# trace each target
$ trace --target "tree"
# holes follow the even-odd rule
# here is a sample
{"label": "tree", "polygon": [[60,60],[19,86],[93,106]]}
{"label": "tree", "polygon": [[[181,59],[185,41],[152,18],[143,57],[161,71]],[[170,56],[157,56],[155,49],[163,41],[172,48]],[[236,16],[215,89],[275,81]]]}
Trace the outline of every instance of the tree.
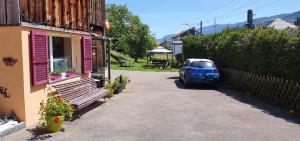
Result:
{"label": "tree", "polygon": [[107,19],[110,23],[111,25],[111,29],[107,32],[107,36],[112,37],[113,39],[113,49],[119,51],[123,51],[127,46],[126,40],[127,36],[126,36],[129,31],[130,27],[129,26],[129,15],[131,15],[131,14],[128,10],[127,6],[125,5],[117,5],[113,4],[111,5],[107,5],[106,8]]}
{"label": "tree", "polygon": [[108,32],[108,36],[113,38],[113,49],[121,52],[124,53],[128,54],[137,61],[140,57],[141,58],[145,57],[147,51],[151,49],[155,46],[156,42],[155,38],[152,36],[149,27],[145,24],[143,24],[138,16],[132,14],[128,9],[126,5],[118,5],[112,4],[114,5],[108,5],[107,8],[107,18],[111,24],[112,26],[111,30]]}
{"label": "tree", "polygon": [[155,45],[156,43],[154,37],[153,38],[150,34],[150,31],[148,26],[144,24],[142,24],[138,16],[131,16],[130,18],[131,24],[128,40],[127,39],[129,46],[125,52],[127,53],[137,61],[138,61],[138,58],[143,58],[146,54],[148,50],[152,49]]}

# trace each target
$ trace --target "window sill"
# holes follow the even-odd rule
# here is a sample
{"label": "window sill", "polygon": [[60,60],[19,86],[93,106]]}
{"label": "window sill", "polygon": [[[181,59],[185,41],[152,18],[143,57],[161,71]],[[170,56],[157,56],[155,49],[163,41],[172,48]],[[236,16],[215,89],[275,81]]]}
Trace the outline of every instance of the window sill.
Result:
{"label": "window sill", "polygon": [[72,79],[82,77],[79,75],[74,75],[76,76],[68,77],[58,80],[49,80],[49,83],[47,84],[53,84],[61,82]]}

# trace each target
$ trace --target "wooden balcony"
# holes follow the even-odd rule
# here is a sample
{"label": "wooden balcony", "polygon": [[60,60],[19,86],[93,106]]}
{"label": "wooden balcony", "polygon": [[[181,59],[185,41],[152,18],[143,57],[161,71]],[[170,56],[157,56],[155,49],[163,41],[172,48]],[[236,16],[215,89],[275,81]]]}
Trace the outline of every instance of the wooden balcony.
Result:
{"label": "wooden balcony", "polygon": [[90,31],[92,26],[99,27],[103,29],[103,25],[105,24],[105,0],[0,0],[0,25],[19,25],[23,22],[31,23],[37,25],[45,25],[50,26],[67,29],[83,31]]}

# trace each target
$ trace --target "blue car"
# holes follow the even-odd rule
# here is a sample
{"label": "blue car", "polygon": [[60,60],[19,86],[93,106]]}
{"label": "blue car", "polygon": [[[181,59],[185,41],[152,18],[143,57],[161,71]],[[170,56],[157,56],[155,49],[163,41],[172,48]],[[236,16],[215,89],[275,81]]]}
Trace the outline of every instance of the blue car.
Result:
{"label": "blue car", "polygon": [[190,59],[186,60],[183,66],[180,70],[179,75],[180,80],[183,82],[185,87],[187,87],[191,84],[207,84],[216,85],[219,80],[220,76],[218,68],[216,66],[213,61],[206,59]]}

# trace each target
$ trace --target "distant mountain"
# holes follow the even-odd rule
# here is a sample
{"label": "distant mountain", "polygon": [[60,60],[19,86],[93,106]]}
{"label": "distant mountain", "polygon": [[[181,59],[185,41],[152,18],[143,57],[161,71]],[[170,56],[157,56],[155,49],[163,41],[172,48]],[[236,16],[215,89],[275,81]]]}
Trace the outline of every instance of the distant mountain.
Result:
{"label": "distant mountain", "polygon": [[166,40],[169,40],[175,35],[177,34],[169,34],[165,36],[160,39],[157,39],[157,42],[164,42],[166,38]]}
{"label": "distant mountain", "polygon": [[[211,34],[215,32],[220,32],[229,27],[230,28],[235,28],[244,26],[247,23],[245,22],[238,22],[240,23],[230,24],[217,24],[215,29],[214,30],[214,25],[210,25],[210,26],[203,27],[203,34]],[[283,14],[267,17],[258,18],[254,20],[254,22],[258,22],[271,21],[277,19],[275,18],[280,18],[287,21],[296,21],[297,17],[300,17],[300,11],[295,12],[290,14]],[[169,36],[174,34],[172,34],[165,36],[167,37],[171,37]],[[161,40],[163,39],[163,42],[165,37],[164,36]],[[195,29],[198,30],[199,32],[199,29]],[[217,31],[214,31],[215,30]]]}

